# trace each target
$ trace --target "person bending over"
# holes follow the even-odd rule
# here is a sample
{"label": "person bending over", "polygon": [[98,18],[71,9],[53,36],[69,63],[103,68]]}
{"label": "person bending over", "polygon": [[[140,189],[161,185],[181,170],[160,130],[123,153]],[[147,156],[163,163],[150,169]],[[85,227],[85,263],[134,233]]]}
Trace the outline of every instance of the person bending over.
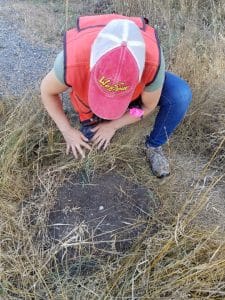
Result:
{"label": "person bending over", "polygon": [[[76,27],[66,31],[64,42],[64,50],[57,55],[53,68],[42,81],[41,86],[42,102],[64,137],[67,149],[67,155],[71,150],[75,158],[85,157],[85,152],[91,149],[91,145],[101,149],[106,149],[115,133],[121,128],[130,124],[138,122],[153,112],[158,105],[159,109],[152,129],[145,140],[146,154],[154,175],[160,178],[170,175],[169,163],[163,152],[162,147],[183,119],[191,101],[192,95],[190,87],[184,80],[172,73],[165,71],[165,64],[162,50],[155,29],[149,25],[147,19],[113,14],[108,15],[84,16],[79,18]],[[72,128],[63,110],[59,94],[67,90],[71,90],[70,95],[72,106],[79,115],[80,123],[80,129]]]}

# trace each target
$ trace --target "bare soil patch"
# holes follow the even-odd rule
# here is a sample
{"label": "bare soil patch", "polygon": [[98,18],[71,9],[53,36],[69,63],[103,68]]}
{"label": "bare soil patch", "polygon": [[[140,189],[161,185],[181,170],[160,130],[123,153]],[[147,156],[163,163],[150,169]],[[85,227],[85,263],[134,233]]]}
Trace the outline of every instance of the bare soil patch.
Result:
{"label": "bare soil patch", "polygon": [[[86,242],[88,246],[97,249],[103,249],[107,252],[117,252],[128,250],[132,245],[135,239],[146,228],[146,224],[153,216],[160,204],[159,200],[157,200],[150,189],[127,180],[116,172],[111,171],[110,173],[100,175],[89,181],[80,174],[79,178],[75,177],[58,189],[55,205],[50,212],[48,225],[49,227],[49,234],[54,243],[65,241],[69,244],[74,244],[74,250],[75,252],[77,239],[77,227],[80,233],[79,238]],[[156,232],[158,227],[152,225],[152,229],[149,234]],[[72,252],[72,245],[70,248]]]}

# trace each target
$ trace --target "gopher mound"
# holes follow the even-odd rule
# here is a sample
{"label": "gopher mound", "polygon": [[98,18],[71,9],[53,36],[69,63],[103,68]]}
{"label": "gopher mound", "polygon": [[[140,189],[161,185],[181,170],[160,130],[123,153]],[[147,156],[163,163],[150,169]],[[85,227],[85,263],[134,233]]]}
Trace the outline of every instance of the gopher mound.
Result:
{"label": "gopher mound", "polygon": [[[90,249],[101,250],[118,253],[120,251],[124,252],[130,248],[135,240],[146,228],[147,224],[154,214],[159,205],[159,201],[155,198],[150,189],[139,185],[129,181],[120,175],[112,171],[97,177],[90,181],[83,175],[75,176],[58,189],[58,191],[55,204],[49,215],[49,222],[48,226],[50,239],[55,243],[60,243],[66,246],[68,253],[68,248],[75,253],[78,245],[86,246]],[[156,227],[149,230],[154,232],[158,229]]]}

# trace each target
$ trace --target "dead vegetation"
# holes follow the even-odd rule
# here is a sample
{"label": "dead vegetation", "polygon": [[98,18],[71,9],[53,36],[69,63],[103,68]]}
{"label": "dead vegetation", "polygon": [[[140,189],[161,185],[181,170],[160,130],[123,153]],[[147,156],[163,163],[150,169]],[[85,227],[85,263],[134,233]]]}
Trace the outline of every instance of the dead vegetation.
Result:
{"label": "dead vegetation", "polygon": [[[151,176],[142,152],[143,144],[143,137],[147,132],[152,118],[122,131],[116,138],[109,149],[103,153],[91,152],[83,161],[75,162],[72,156],[65,156],[63,141],[58,131],[40,106],[39,97],[28,95],[21,99],[3,99],[0,109],[0,194],[1,198],[0,207],[1,214],[0,227],[0,298],[5,299],[178,299],[225,299],[224,218],[225,213],[224,202],[225,165],[224,150],[225,129],[224,82],[224,54],[225,44],[224,29],[225,5],[222,1],[208,0],[188,1],[184,0],[158,1],[131,1],[112,1],[112,8],[121,13],[129,15],[145,15],[157,26],[164,48],[169,69],[184,77],[193,88],[193,101],[192,106],[185,120],[167,146],[172,166],[172,176],[162,185]],[[81,224],[68,236],[58,244],[51,244],[47,234],[47,222],[49,213],[54,203],[57,188],[69,174],[82,170],[90,179],[97,174],[104,173],[110,169],[115,169],[129,180],[150,188],[162,204],[146,226],[146,230],[139,236],[130,250],[125,253],[112,252],[110,257],[95,253],[92,248],[87,252],[87,245],[91,241],[85,238],[85,224]],[[67,249],[69,243],[77,250],[77,256],[72,260],[65,259],[60,265],[56,257],[60,251]],[[76,9],[77,1],[65,1],[61,14],[69,20]],[[53,17],[55,11],[49,12],[49,8],[61,1],[52,2],[41,1],[34,4],[44,13],[45,8]],[[93,1],[83,1],[89,11],[93,10]],[[154,224],[159,229],[149,237],[149,232]],[[87,270],[84,277],[83,269]]]}

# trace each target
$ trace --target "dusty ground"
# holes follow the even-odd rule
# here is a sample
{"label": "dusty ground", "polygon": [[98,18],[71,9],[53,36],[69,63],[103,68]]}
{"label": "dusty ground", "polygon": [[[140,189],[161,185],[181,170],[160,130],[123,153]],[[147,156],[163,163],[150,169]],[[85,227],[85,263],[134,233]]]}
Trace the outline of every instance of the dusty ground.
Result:
{"label": "dusty ground", "polygon": [[[33,19],[35,11],[34,12],[35,7],[29,7],[29,5],[24,5],[23,1],[8,1],[0,0],[0,63],[1,67],[0,74],[0,96],[8,95],[21,96],[30,91],[34,92],[34,90],[38,91],[40,81],[43,76],[51,67],[58,49],[53,43],[52,45],[45,43],[46,37],[44,39],[39,33],[39,38],[32,38],[35,34],[32,29],[33,24],[28,21]],[[38,21],[41,22],[44,20],[39,18]],[[30,32],[29,36],[26,32]]]}
{"label": "dusty ground", "polygon": [[[98,249],[104,249],[110,252],[124,251],[130,247],[135,239],[146,227],[146,223],[152,217],[160,204],[159,200],[155,198],[150,190],[127,180],[116,172],[111,171],[96,178],[90,182],[86,178],[82,178],[82,174],[78,177],[73,178],[67,183],[63,187],[59,188],[55,204],[49,216],[49,231],[51,236],[55,242],[63,240],[67,236],[73,236],[73,229],[80,227],[80,236],[87,241],[91,247]],[[158,228],[153,226],[152,232],[155,232]]]}

